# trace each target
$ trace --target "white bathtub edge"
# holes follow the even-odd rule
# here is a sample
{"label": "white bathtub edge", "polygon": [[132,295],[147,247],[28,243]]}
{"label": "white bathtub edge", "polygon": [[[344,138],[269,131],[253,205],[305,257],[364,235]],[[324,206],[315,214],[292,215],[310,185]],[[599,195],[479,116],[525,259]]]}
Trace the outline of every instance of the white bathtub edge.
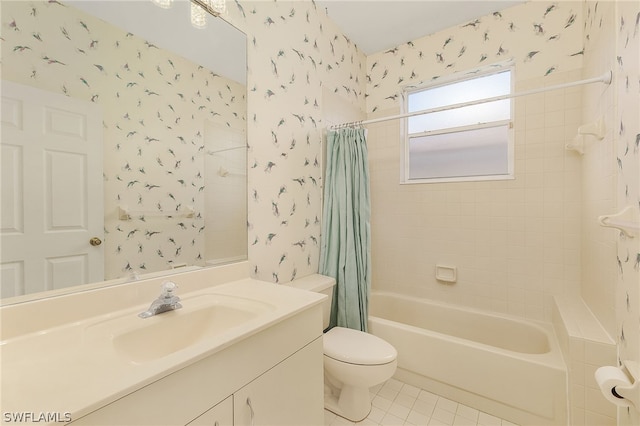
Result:
{"label": "white bathtub edge", "polygon": [[[535,321],[526,321],[505,316],[509,320],[526,323],[544,332],[548,339],[549,351],[544,353],[524,353],[496,347],[462,338],[378,317],[370,311],[369,325],[371,333],[388,341],[398,349],[398,370],[395,377],[411,385],[419,387],[496,416],[524,426],[555,425],[567,424],[569,414],[567,401],[568,369],[562,353],[560,342],[552,324]],[[429,303],[439,303],[434,301],[413,299],[412,303],[419,303],[422,309],[428,309]],[[396,309],[411,309],[404,306],[396,306]],[[466,308],[453,305],[456,310]],[[479,312],[486,315],[494,313]]]}

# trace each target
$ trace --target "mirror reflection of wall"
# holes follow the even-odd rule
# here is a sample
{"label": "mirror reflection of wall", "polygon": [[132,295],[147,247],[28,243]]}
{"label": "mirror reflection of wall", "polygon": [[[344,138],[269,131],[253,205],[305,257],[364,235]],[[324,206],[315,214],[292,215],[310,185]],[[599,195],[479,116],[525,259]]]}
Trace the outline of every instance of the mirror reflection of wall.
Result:
{"label": "mirror reflection of wall", "polygon": [[[206,175],[213,172],[206,167],[205,126],[235,129],[244,137],[246,118],[245,83],[232,80],[172,52],[160,48],[150,41],[118,28],[65,3],[42,1],[2,1],[2,79],[99,105],[102,111],[103,143],[104,222],[103,235],[95,235],[103,240],[105,280],[129,276],[132,272],[143,273],[166,270],[175,265],[206,265],[211,259],[206,251],[205,232],[207,226],[217,227],[215,220],[209,222],[205,199],[212,191],[206,188]],[[246,229],[237,235],[238,242],[223,245],[234,249],[230,252],[212,251],[211,257],[246,258]],[[231,173],[223,182],[233,185],[233,194],[246,194],[246,184],[232,178],[231,171],[244,173],[245,165],[232,158],[230,165],[222,164]],[[70,284],[45,274],[42,290],[52,290]],[[246,199],[243,206],[233,204],[233,213],[218,212],[217,216],[231,215],[241,218],[246,228]],[[20,295],[28,291],[18,282],[12,282],[10,295]],[[41,261],[50,264],[56,253],[46,253]],[[29,194],[24,194],[24,211],[30,210]],[[2,253],[12,250],[2,240]],[[188,17],[176,14],[175,20],[188,21]],[[234,144],[247,145],[238,136]],[[7,148],[3,130],[3,151]],[[128,215],[122,215],[120,209],[127,209]],[[106,2],[112,7],[121,2]],[[244,51],[240,57],[246,62]],[[23,278],[30,271],[22,271]],[[11,276],[20,280],[18,273]]]}
{"label": "mirror reflection of wall", "polygon": [[247,157],[245,132],[243,128],[232,128],[207,121],[205,125],[204,138],[206,156],[205,161],[205,210],[207,214],[205,218],[205,250],[207,262],[211,266],[246,259],[247,224],[246,219],[247,199],[246,194],[247,180],[246,171]]}

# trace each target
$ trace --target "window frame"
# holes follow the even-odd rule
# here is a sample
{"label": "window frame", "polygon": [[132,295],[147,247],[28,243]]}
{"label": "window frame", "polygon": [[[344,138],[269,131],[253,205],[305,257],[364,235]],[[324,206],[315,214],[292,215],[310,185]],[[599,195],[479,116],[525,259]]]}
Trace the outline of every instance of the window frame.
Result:
{"label": "window frame", "polygon": [[[514,166],[515,159],[514,150],[514,128],[513,124],[515,113],[515,102],[512,96],[510,104],[510,115],[509,119],[453,127],[410,134],[409,129],[408,118],[401,121],[401,132],[402,148],[400,165],[401,171],[400,184],[416,184],[454,182],[489,181],[498,180],[510,180],[515,179]],[[507,172],[503,174],[467,176],[448,176],[429,178],[418,178],[410,179],[410,138],[454,133],[492,127],[499,127],[507,125]],[[411,113],[408,110],[409,96],[414,93],[458,83],[508,71],[510,72],[510,95],[514,95],[515,79],[515,67],[513,62],[499,64],[494,64],[489,66],[463,73],[456,73],[428,83],[410,86],[406,86],[403,90],[402,114]]]}

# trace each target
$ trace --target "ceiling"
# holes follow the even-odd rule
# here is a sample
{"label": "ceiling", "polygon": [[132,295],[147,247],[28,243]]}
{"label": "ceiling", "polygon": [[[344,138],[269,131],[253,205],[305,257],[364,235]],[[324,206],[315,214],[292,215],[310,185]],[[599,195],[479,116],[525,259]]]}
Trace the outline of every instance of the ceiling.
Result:
{"label": "ceiling", "polygon": [[[526,0],[316,0],[317,7],[326,9],[330,19],[367,55],[386,50],[441,30],[463,24],[478,18],[520,3]],[[174,1],[174,7],[169,11],[153,6],[150,1],[106,1],[68,0],[71,4],[148,40],[161,47],[178,52],[189,59],[236,81],[245,82],[245,61],[229,61],[229,57],[238,54],[245,59],[246,38],[242,33],[221,19],[210,19],[207,31],[194,29],[189,23],[188,14],[189,0]],[[217,54],[203,57],[200,53],[204,41],[213,45]],[[158,28],[173,28],[174,31],[158,31]]]}
{"label": "ceiling", "polygon": [[477,18],[514,5],[524,3],[524,0],[420,0],[407,1],[401,0],[315,0],[318,7],[325,8],[330,19],[367,55],[392,48],[424,36],[432,34],[447,28],[466,23]]}

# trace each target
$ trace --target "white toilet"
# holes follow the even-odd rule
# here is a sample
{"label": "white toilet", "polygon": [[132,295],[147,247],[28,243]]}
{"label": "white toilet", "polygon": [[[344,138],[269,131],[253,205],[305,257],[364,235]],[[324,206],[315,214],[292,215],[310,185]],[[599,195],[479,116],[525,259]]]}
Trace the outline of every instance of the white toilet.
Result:
{"label": "white toilet", "polygon": [[[384,382],[394,375],[397,365],[397,350],[387,342],[373,335],[357,330],[340,327],[334,327],[323,335],[325,382],[325,408],[338,415],[354,422],[360,421],[367,417],[371,409],[370,388]],[[302,278],[291,283],[292,287],[329,295],[323,306],[324,329],[328,328],[335,279],[317,274]]]}

